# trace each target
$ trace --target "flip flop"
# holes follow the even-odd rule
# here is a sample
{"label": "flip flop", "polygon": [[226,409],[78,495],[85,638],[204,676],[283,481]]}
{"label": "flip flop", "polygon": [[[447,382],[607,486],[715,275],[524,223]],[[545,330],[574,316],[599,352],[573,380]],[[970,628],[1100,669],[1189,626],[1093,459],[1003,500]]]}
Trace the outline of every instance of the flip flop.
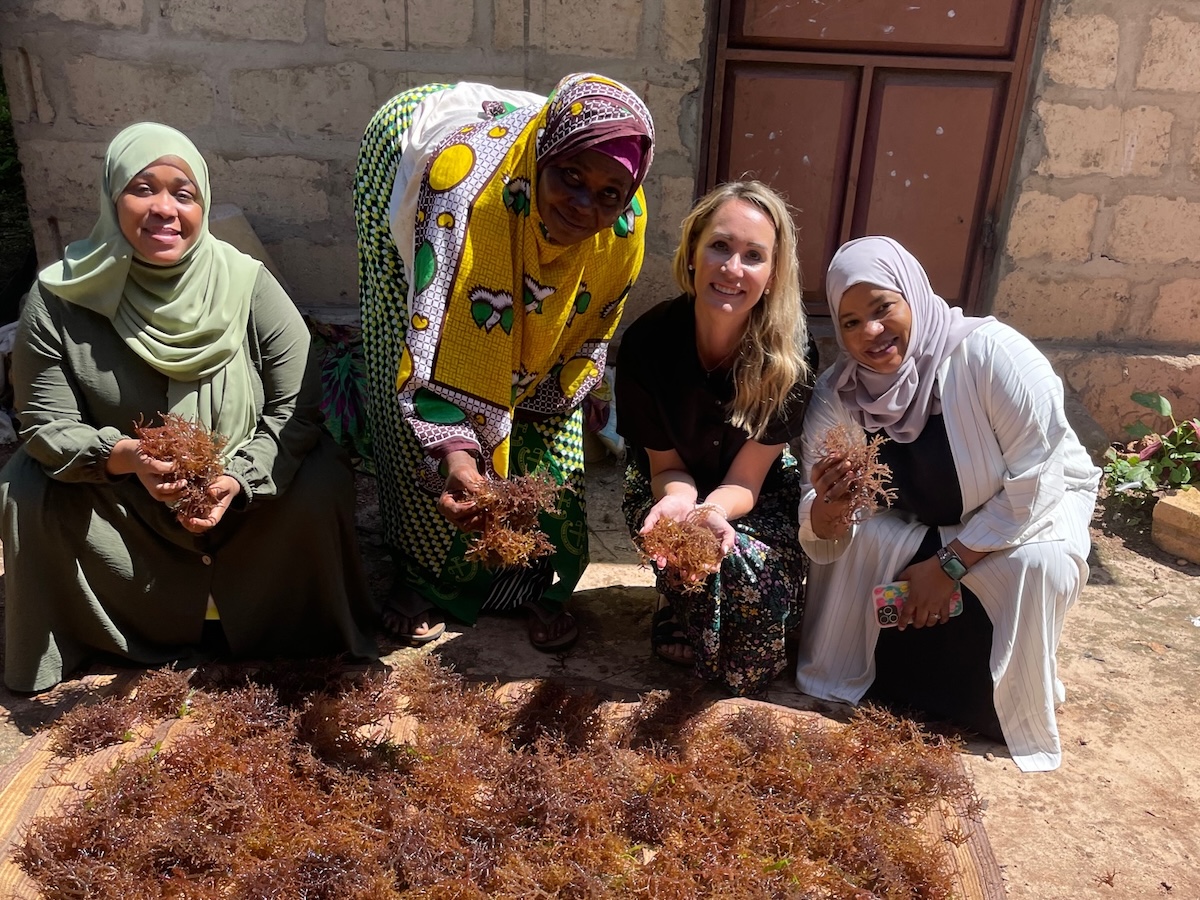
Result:
{"label": "flip flop", "polygon": [[655,656],[665,662],[678,667],[692,668],[695,658],[672,657],[664,652],[666,646],[681,645],[690,647],[690,643],[675,615],[673,608],[668,604],[661,607],[652,615],[651,646]]}
{"label": "flip flop", "polygon": [[[436,606],[411,588],[405,588],[391,594],[385,599],[381,617],[381,622],[384,632],[394,640],[416,647],[426,645],[440,638],[446,631],[444,615]],[[414,630],[423,620],[429,627],[424,634],[416,634]]]}
{"label": "flip flop", "polygon": [[[521,605],[527,613],[528,632],[531,645],[539,651],[549,653],[565,652],[573,647],[579,636],[579,629],[573,616],[564,608],[560,607],[555,610],[548,610],[534,602],[528,601]],[[539,625],[547,627],[562,620],[564,616],[569,622],[569,627],[556,638],[540,641],[534,638],[535,628]]]}

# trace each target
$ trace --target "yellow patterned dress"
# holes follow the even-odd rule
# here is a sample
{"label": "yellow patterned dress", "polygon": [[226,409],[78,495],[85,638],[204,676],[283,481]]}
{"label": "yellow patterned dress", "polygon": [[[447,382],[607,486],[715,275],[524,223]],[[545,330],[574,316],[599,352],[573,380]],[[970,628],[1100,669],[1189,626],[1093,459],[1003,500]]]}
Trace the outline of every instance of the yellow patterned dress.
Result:
{"label": "yellow patterned dress", "polygon": [[[397,248],[389,210],[412,122],[463,86],[427,85],[399,94],[377,112],[364,135],[354,184],[360,266],[360,294],[375,458],[385,539],[393,549],[405,582],[455,617],[471,623],[483,606],[516,606],[528,598],[560,604],[570,596],[589,559],[582,476],[582,400],[603,374],[607,347],[644,256],[645,200],[639,187],[613,227],[579,244],[561,247],[548,241],[535,201],[538,162],[565,147],[584,149],[590,136],[644,135],[648,149],[634,184],[644,176],[653,135],[649,113],[636,95],[618,83],[594,74],[566,77],[543,104],[522,106],[486,100],[472,120],[438,142],[414,177],[421,178],[411,213],[412,247]],[[567,486],[559,516],[543,516],[542,526],[556,548],[547,566],[518,572],[490,573],[465,557],[467,538],[437,512],[436,502],[444,484],[434,447],[468,443],[478,451],[487,474],[500,478],[546,469]]]}

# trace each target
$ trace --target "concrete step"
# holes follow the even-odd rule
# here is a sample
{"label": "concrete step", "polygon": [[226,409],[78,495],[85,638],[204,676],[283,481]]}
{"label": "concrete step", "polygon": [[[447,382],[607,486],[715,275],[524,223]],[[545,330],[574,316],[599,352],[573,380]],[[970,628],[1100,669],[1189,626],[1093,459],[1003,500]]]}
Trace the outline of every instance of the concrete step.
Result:
{"label": "concrete step", "polygon": [[1200,490],[1193,488],[1171,492],[1155,503],[1152,519],[1151,540],[1162,550],[1193,563],[1200,563]]}

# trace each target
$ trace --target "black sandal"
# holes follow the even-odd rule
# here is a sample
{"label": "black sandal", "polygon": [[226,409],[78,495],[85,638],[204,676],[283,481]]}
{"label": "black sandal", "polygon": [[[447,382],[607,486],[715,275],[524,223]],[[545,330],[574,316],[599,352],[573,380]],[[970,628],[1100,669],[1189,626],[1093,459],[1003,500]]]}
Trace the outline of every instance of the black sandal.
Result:
{"label": "black sandal", "polygon": [[[529,640],[534,649],[548,653],[562,653],[572,649],[579,636],[579,630],[574,616],[561,606],[551,611],[532,601],[528,601],[521,605],[528,615],[527,622]],[[563,621],[565,617],[568,626],[558,637],[539,640],[535,638],[534,631],[540,627],[548,631],[551,625]]]}
{"label": "black sandal", "polygon": [[677,618],[671,605],[667,604],[660,607],[652,616],[651,645],[654,656],[674,666],[691,668],[694,663],[694,650],[692,656],[687,658],[669,656],[663,649],[669,646],[682,646],[692,650],[690,643]]}
{"label": "black sandal", "polygon": [[[426,645],[442,637],[446,630],[444,615],[435,605],[411,588],[405,587],[389,594],[385,599],[381,617],[381,622],[384,632],[394,640],[416,647]],[[414,632],[423,623],[427,625],[427,630],[420,635]]]}

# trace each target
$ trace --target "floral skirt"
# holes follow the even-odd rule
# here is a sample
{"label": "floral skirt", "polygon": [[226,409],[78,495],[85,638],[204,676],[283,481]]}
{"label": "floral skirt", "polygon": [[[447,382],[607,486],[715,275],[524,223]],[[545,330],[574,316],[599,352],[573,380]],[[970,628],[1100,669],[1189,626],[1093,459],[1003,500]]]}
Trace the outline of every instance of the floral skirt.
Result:
{"label": "floral skirt", "polygon": [[[657,587],[670,603],[693,649],[697,677],[720,683],[737,696],[754,696],[764,693],[772,679],[786,668],[785,637],[799,626],[803,608],[803,596],[807,559],[798,542],[798,505],[801,493],[801,473],[793,458],[785,451],[784,483],[774,490],[762,492],[755,510],[731,523],[737,533],[736,544],[724,559],[719,570],[707,579],[703,592],[683,593],[671,588],[663,572],[658,574]],[[648,476],[635,462],[626,469],[623,510],[634,540],[654,502]]]}

